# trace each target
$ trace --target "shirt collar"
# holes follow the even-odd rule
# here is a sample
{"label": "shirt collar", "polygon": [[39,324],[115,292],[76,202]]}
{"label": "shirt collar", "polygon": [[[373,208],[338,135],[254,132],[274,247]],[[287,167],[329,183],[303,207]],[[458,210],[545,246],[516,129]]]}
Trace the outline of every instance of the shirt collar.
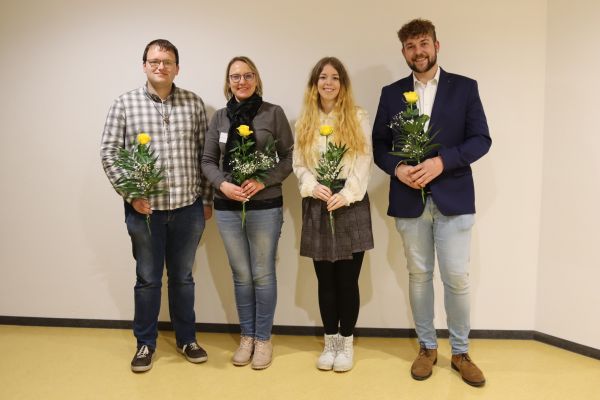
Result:
{"label": "shirt collar", "polygon": [[[434,76],[428,83],[430,82],[437,85],[438,81],[439,83],[440,71],[441,69],[439,65],[438,64],[436,73]],[[418,80],[413,72],[412,77],[413,75],[413,83],[414,87],[417,87],[417,85],[425,85]]]}
{"label": "shirt collar", "polygon": [[[143,86],[144,93],[151,99],[156,102],[162,103],[162,99],[157,95],[152,93],[148,90],[148,82],[146,82]],[[169,100],[171,96],[173,96],[176,90],[176,86],[174,82],[172,85],[172,89],[170,93],[165,100],[165,102]]]}

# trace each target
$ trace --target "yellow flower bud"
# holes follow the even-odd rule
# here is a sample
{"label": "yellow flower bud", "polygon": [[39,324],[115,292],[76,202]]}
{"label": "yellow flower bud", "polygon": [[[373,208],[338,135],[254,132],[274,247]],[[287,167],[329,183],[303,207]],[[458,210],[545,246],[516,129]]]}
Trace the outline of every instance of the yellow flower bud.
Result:
{"label": "yellow flower bud", "polygon": [[251,131],[248,125],[240,125],[237,129],[240,136],[245,137],[246,137],[253,133],[253,131]]}
{"label": "yellow flower bud", "polygon": [[332,134],[333,132],[333,127],[328,125],[321,125],[319,131],[321,136],[328,136]]}
{"label": "yellow flower bud", "polygon": [[150,142],[151,141],[151,137],[147,133],[143,133],[143,132],[139,134],[138,133],[137,140],[139,144],[144,145]]}
{"label": "yellow flower bud", "polygon": [[417,93],[413,91],[409,92],[404,92],[403,94],[405,99],[407,103],[411,104],[415,104],[418,101],[419,97]]}

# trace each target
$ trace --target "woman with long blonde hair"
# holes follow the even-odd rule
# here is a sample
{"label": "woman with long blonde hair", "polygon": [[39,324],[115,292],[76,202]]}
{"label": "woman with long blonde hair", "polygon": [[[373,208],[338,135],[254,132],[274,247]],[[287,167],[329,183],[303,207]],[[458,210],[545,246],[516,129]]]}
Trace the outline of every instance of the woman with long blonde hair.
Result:
{"label": "woman with long blonde hair", "polygon": [[[336,57],[326,57],[317,62],[312,71],[306,88],[301,116],[296,124],[296,142],[293,158],[293,168],[299,182],[300,193],[302,197],[302,227],[300,255],[312,258],[318,281],[319,306],[325,332],[324,349],[317,362],[317,367],[322,370],[349,371],[353,365],[353,332],[358,316],[360,304],[358,280],[365,251],[373,248],[373,241],[369,200],[366,191],[372,167],[371,139],[367,112],[355,105],[348,74],[342,63]],[[341,171],[334,187],[340,187],[339,192],[325,185],[316,169],[329,141],[338,145],[344,145],[347,149],[341,161]],[[323,127],[334,132],[326,136],[321,133]]]}

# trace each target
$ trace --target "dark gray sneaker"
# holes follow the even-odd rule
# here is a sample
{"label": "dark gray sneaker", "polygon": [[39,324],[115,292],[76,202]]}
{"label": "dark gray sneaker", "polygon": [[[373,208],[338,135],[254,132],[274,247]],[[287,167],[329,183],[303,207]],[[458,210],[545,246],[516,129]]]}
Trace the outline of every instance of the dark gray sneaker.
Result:
{"label": "dark gray sneaker", "polygon": [[134,372],[144,372],[150,370],[152,367],[152,357],[155,350],[145,345],[141,345],[143,346],[139,347],[131,362],[131,370]]}
{"label": "dark gray sneaker", "polygon": [[201,363],[207,361],[208,356],[206,352],[203,348],[199,346],[196,341],[186,344],[181,347],[177,346],[178,351],[185,355],[186,359],[190,362],[195,363]]}

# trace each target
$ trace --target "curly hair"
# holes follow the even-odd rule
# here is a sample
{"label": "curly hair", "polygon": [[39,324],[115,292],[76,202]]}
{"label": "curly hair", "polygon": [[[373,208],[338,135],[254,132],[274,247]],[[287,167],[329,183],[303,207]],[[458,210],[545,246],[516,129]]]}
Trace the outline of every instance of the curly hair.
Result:
{"label": "curly hair", "polygon": [[419,37],[425,35],[430,35],[435,43],[437,41],[435,27],[431,21],[423,19],[414,19],[401,27],[397,34],[403,46],[404,46],[405,41],[411,38]]}

